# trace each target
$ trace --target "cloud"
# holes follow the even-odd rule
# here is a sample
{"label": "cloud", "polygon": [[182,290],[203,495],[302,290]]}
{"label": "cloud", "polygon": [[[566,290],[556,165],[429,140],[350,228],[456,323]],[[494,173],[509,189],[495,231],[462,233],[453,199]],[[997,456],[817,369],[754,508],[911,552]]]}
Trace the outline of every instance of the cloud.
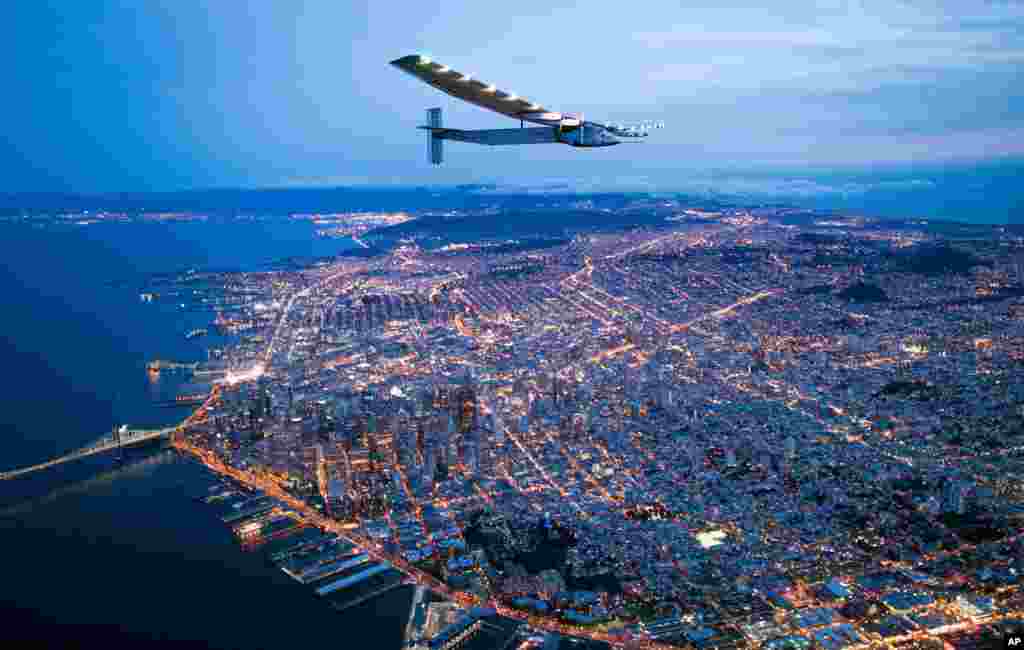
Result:
{"label": "cloud", "polygon": [[654,81],[706,82],[708,87],[744,90],[780,87],[809,90],[871,86],[878,71],[927,67],[976,70],[992,64],[1021,64],[1024,60],[1024,12],[1020,4],[987,5],[988,13],[951,20],[948,16],[963,12],[963,5],[952,12],[948,6],[919,3],[841,3],[832,11],[808,12],[803,18],[786,11],[787,5],[773,4],[771,10],[750,7],[741,11],[734,7],[690,11],[692,19],[661,31],[637,31],[632,38],[643,47],[657,51],[661,64],[650,74]]}
{"label": "cloud", "polygon": [[662,175],[657,177],[649,176],[553,178],[536,183],[503,184],[496,183],[473,189],[471,193],[492,195],[555,194],[585,194],[597,192],[676,192],[693,195],[714,196],[802,198],[861,195],[874,192],[896,192],[929,190],[936,187],[935,181],[927,178],[910,178],[870,181],[831,181],[799,176],[777,176],[710,173],[706,174],[679,174],[670,181]]}
{"label": "cloud", "polygon": [[828,182],[802,177],[780,178],[732,177],[718,178],[710,177],[689,179],[680,182],[678,191],[704,194],[750,196],[807,198],[812,197],[861,195],[872,192],[922,190],[935,187],[935,183],[928,179],[909,179],[889,181],[865,182]]}

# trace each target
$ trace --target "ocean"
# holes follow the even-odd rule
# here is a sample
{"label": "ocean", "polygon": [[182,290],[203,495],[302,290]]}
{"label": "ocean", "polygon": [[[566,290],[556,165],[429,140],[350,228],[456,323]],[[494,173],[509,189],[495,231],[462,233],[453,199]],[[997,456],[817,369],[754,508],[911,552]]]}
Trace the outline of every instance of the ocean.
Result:
{"label": "ocean", "polygon": [[[190,498],[210,478],[208,470],[160,446],[129,452],[120,464],[113,454],[78,461],[0,485],[0,529],[6,562],[0,606],[3,611],[0,639],[34,644],[30,647],[142,647],[287,648],[343,642],[344,647],[398,648],[411,596],[410,588],[397,589],[376,600],[339,613],[271,565],[260,552],[243,552],[209,507]],[[184,416],[180,409],[156,408],[144,367],[153,358],[188,360],[204,358],[202,338],[186,341],[182,333],[203,325],[206,316],[139,301],[138,288],[149,273],[209,267],[254,270],[283,257],[320,257],[355,245],[349,240],[313,239],[311,224],[282,222],[123,224],[39,228],[25,225],[0,225],[6,259],[0,267],[0,290],[5,299],[3,349],[4,390],[0,394],[2,469],[35,463],[78,447],[122,423],[138,426],[169,424]]]}

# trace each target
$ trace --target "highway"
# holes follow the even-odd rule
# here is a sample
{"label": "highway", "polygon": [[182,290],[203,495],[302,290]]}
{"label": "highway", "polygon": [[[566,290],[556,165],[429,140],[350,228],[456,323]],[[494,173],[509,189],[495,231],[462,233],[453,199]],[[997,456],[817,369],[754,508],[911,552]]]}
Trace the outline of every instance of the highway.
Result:
{"label": "highway", "polygon": [[129,430],[122,433],[117,440],[112,434],[101,438],[90,445],[53,459],[35,465],[7,471],[0,473],[0,480],[8,480],[60,465],[67,462],[113,450],[122,447],[135,445],[165,437],[170,437],[171,433],[176,430],[176,426],[152,430]]}

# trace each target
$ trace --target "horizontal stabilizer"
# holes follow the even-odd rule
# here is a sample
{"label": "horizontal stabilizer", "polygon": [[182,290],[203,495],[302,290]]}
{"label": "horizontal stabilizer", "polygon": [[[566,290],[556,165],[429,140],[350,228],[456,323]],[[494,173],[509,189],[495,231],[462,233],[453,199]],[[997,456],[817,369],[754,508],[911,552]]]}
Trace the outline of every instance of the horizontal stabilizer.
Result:
{"label": "horizontal stabilizer", "polygon": [[559,142],[557,127],[542,127],[478,130],[467,130],[426,127],[420,127],[431,131],[434,137],[438,139],[465,142],[491,146],[554,143]]}
{"label": "horizontal stabilizer", "polygon": [[443,142],[441,138],[437,136],[437,132],[441,130],[442,124],[442,111],[440,107],[436,108],[427,109],[427,121],[429,130],[427,136],[427,150],[429,162],[434,165],[440,165],[443,161]]}

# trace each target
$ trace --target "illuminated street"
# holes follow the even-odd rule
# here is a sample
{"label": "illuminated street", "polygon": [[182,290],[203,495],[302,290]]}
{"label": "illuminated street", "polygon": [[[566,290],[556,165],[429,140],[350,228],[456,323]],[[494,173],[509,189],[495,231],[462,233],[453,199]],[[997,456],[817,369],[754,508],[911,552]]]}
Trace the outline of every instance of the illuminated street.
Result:
{"label": "illuminated street", "polygon": [[[464,608],[484,607],[541,629],[633,647],[667,647],[714,638],[719,647],[796,637],[851,646],[925,640],[976,629],[980,615],[960,613],[951,594],[922,600],[909,616],[957,621],[931,630],[909,621],[900,637],[872,616],[858,618],[855,602],[928,589],[928,571],[947,577],[957,557],[961,588],[996,594],[993,603],[1018,603],[986,615],[985,622],[1020,615],[1016,575],[1021,536],[993,532],[985,565],[954,527],[969,510],[989,527],[1007,525],[1021,514],[1020,492],[991,472],[996,462],[1021,464],[1019,455],[978,449],[950,455],[933,407],[885,396],[907,387],[946,395],[916,377],[950,377],[950,364],[968,361],[982,383],[1019,400],[1023,394],[1009,354],[1022,340],[1020,321],[989,320],[985,338],[940,333],[953,312],[934,312],[927,340],[899,321],[916,313],[865,302],[854,309],[830,297],[843,283],[830,267],[801,265],[801,256],[821,254],[768,219],[736,215],[658,235],[590,236],[539,257],[488,255],[454,246],[439,252],[406,245],[390,255],[366,261],[346,261],[269,285],[257,326],[263,345],[244,348],[202,406],[175,436],[175,445],[215,470],[280,501],[310,525],[331,533]],[[563,565],[531,570],[519,560],[552,543],[548,538],[572,539]],[[971,282],[1008,282],[1017,270],[1012,264]],[[871,332],[829,329],[836,320],[877,324]],[[915,503],[912,511],[876,508],[882,490],[896,504]],[[923,301],[900,287],[899,301]],[[953,485],[945,478],[955,464],[960,476]],[[818,621],[801,611],[830,611]],[[260,420],[242,414],[254,403]],[[994,585],[976,576],[1006,576]],[[747,260],[740,273],[733,258]]]}

